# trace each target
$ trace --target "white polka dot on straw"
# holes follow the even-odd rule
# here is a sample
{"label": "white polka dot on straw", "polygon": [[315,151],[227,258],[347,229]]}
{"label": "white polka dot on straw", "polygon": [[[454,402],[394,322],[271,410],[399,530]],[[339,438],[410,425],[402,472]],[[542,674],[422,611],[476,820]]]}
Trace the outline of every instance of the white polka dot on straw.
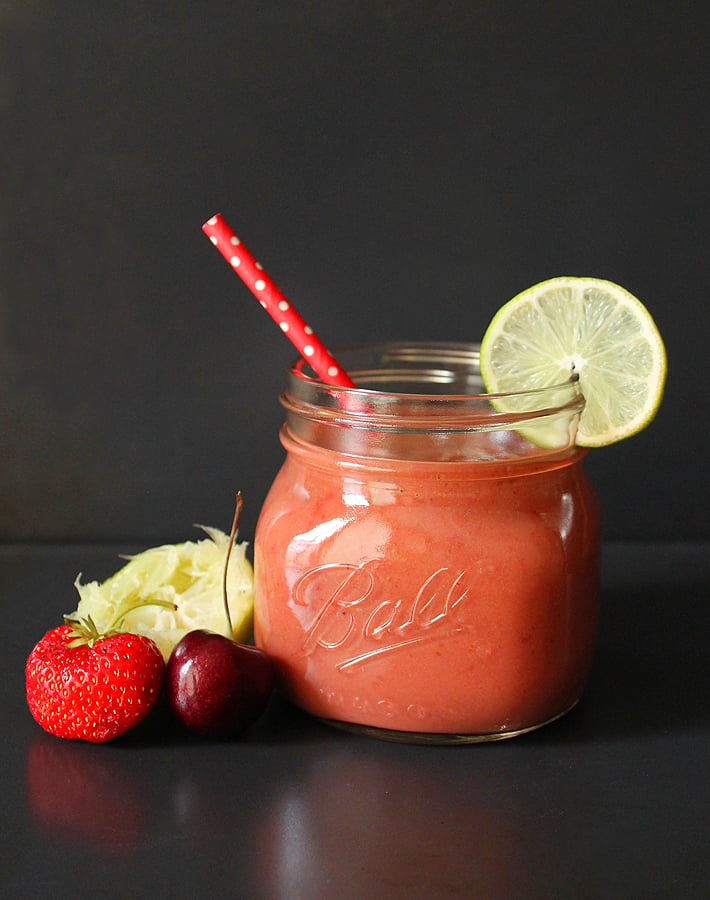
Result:
{"label": "white polka dot on straw", "polygon": [[[323,381],[342,387],[356,387],[352,381],[296,310],[285,297],[237,236],[232,231],[220,215],[214,215],[203,226],[203,231],[271,316],[303,356],[307,357],[312,368]],[[239,256],[234,255],[233,248],[240,247]]]}

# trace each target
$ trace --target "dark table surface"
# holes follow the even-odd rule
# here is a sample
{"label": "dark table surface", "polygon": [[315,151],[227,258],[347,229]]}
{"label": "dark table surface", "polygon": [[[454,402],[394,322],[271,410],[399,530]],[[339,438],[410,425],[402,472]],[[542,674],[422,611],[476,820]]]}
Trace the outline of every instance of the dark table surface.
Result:
{"label": "dark table surface", "polygon": [[0,589],[5,635],[0,684],[3,729],[0,762],[3,779],[0,854],[0,894],[5,898],[66,897],[234,897],[303,900],[363,898],[697,898],[710,896],[710,711],[707,670],[710,617],[710,544],[616,544],[604,547],[602,628],[592,679],[581,704],[561,721],[513,741],[445,748],[397,745],[345,734],[315,722],[278,699],[245,738],[230,743],[206,742],[178,732],[161,712],[132,733],[109,744],[95,745],[54,739],[37,727],[26,708],[23,666],[32,645],[74,605],[72,582],[78,573],[101,580],[117,568],[117,555],[134,547],[0,545]]}

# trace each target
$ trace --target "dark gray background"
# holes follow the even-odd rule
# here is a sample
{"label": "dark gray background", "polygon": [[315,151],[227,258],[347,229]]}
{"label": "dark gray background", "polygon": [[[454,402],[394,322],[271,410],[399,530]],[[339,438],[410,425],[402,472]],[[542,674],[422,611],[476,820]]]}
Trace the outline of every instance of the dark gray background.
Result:
{"label": "dark gray background", "polygon": [[236,488],[246,496],[242,535],[251,537],[258,510],[282,458],[277,397],[292,349],[200,232],[203,220],[220,210],[328,344],[386,338],[479,339],[497,306],[531,283],[558,274],[590,274],[618,281],[646,302],[666,339],[670,370],[665,402],[653,427],[631,441],[590,454],[588,467],[603,502],[607,538],[678,539],[709,537],[706,466],[708,290],[708,6],[699,2],[449,2],[314,0],[310,2],[17,2],[0,2],[0,539],[156,540],[191,538],[194,520],[229,527]]}

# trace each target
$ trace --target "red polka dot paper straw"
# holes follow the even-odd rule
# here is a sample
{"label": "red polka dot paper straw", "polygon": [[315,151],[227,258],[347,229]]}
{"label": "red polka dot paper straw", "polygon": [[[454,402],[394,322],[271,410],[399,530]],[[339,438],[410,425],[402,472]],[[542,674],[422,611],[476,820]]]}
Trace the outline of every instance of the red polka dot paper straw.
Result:
{"label": "red polka dot paper straw", "polygon": [[271,316],[324,383],[345,387],[355,387],[354,383],[283,294],[256,260],[219,214],[210,218],[203,226],[203,231]]}

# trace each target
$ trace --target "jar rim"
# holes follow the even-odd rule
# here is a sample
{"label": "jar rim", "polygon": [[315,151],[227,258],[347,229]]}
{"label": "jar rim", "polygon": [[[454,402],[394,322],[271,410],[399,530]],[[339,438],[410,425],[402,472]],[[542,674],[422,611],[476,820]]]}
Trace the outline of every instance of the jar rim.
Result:
{"label": "jar rim", "polygon": [[466,459],[535,458],[571,452],[576,448],[577,427],[585,402],[577,380],[571,378],[565,382],[519,393],[486,394],[480,374],[480,345],[470,342],[382,342],[346,346],[337,350],[335,355],[357,386],[351,389],[323,383],[303,358],[289,366],[287,384],[279,400],[286,411],[287,434],[305,443],[356,456],[434,460]]}
{"label": "jar rim", "polygon": [[[578,381],[573,375],[563,382],[520,392],[486,393],[480,374],[480,344],[472,342],[418,341],[383,341],[348,345],[337,349],[335,354],[357,386],[353,388],[328,385],[319,378],[304,357],[292,362],[287,371],[287,386],[281,396],[281,402],[287,409],[327,413],[337,412],[361,422],[368,418],[381,424],[393,418],[403,427],[405,421],[433,415],[441,426],[447,418],[460,422],[470,416],[479,419],[481,415],[501,417],[512,424],[531,417],[549,416],[560,413],[580,414],[585,404]],[[412,390],[415,385],[427,390]]]}

